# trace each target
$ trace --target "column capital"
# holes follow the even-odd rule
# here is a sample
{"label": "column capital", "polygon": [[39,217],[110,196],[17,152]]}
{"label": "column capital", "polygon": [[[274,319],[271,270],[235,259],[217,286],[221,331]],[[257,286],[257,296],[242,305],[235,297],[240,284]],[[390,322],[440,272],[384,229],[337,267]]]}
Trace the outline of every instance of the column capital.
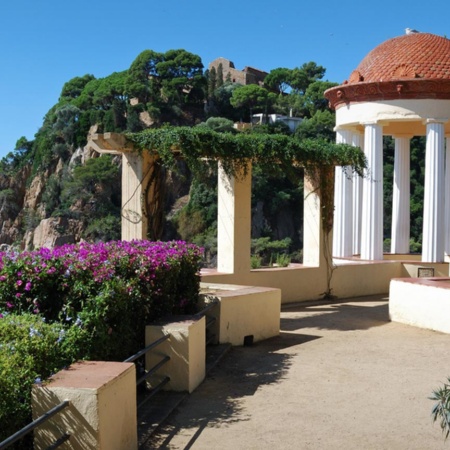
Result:
{"label": "column capital", "polygon": [[423,121],[423,123],[426,125],[436,123],[444,124],[444,123],[448,122],[449,119],[447,118],[428,118]]}
{"label": "column capital", "polygon": [[412,139],[414,136],[414,134],[409,133],[395,133],[397,134],[392,134],[392,138],[397,139],[403,138],[408,139]]}
{"label": "column capital", "polygon": [[361,131],[356,125],[354,126],[348,126],[338,125],[333,128],[333,131],[337,132],[338,131],[346,131],[354,133],[361,133]]}
{"label": "column capital", "polygon": [[377,125],[381,127],[384,127],[382,126],[386,125],[386,121],[380,120],[370,120],[366,121],[360,122],[361,125],[366,126],[373,125]]}

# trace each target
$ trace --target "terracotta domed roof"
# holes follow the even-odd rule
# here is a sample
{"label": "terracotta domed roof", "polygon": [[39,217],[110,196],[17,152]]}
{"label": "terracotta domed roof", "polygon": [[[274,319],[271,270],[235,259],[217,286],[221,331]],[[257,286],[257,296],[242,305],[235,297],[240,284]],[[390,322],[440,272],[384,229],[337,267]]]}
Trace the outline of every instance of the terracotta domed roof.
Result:
{"label": "terracotta domed roof", "polygon": [[333,107],[354,101],[431,98],[450,99],[450,39],[427,33],[412,33],[387,40],[368,53],[358,66],[350,75],[349,79],[339,86],[327,90],[325,94]]}
{"label": "terracotta domed roof", "polygon": [[427,33],[412,33],[412,34],[400,36],[386,41],[378,46],[365,57],[353,73],[359,73],[364,79],[359,81],[372,82],[385,81],[395,79],[411,78],[434,79],[450,79],[450,39]]}

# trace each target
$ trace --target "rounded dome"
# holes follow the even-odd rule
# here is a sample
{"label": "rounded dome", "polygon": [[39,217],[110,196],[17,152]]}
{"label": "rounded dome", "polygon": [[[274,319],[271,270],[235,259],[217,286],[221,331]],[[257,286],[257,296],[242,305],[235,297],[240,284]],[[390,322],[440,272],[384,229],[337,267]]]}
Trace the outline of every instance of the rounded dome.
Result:
{"label": "rounded dome", "polygon": [[330,89],[325,92],[325,97],[329,100],[332,107],[338,107],[344,103],[354,102],[403,99],[450,99],[450,39],[428,33],[415,32],[387,40],[368,53],[346,81],[341,85]]}
{"label": "rounded dome", "polygon": [[[427,33],[412,33],[387,40],[368,53],[352,74],[358,73],[360,79],[353,81],[375,82],[408,78],[435,79],[450,79],[450,39]],[[354,80],[349,79],[350,83]]]}

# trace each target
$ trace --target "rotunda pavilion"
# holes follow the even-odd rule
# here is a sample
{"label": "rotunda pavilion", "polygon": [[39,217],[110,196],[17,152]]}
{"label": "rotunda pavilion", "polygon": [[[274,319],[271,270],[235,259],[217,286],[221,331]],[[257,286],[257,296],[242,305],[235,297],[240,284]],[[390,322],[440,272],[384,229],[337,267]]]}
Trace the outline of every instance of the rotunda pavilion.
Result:
{"label": "rotunda pavilion", "polygon": [[443,262],[450,252],[450,39],[428,33],[413,32],[386,41],[369,52],[344,83],[326,91],[325,95],[336,112],[336,141],[362,147],[367,158],[368,168],[363,178],[354,175],[345,167],[336,169],[333,256],[343,258],[359,255],[362,260],[383,260],[383,135],[391,135],[395,142],[395,152],[392,215],[391,254],[409,254],[410,222],[410,141],[413,136],[426,136],[422,262]]}

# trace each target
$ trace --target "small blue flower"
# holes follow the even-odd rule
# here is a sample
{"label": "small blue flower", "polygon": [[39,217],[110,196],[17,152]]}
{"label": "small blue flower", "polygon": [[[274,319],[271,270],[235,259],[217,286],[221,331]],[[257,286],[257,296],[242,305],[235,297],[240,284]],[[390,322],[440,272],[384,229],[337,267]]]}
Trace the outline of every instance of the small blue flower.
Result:
{"label": "small blue flower", "polygon": [[65,330],[63,329],[62,328],[59,332],[59,336],[57,340],[57,343],[60,343],[64,338],[65,334]]}
{"label": "small blue flower", "polygon": [[43,336],[42,335],[39,331],[32,327],[30,327],[29,334],[30,337],[35,337],[33,336],[39,337]]}

